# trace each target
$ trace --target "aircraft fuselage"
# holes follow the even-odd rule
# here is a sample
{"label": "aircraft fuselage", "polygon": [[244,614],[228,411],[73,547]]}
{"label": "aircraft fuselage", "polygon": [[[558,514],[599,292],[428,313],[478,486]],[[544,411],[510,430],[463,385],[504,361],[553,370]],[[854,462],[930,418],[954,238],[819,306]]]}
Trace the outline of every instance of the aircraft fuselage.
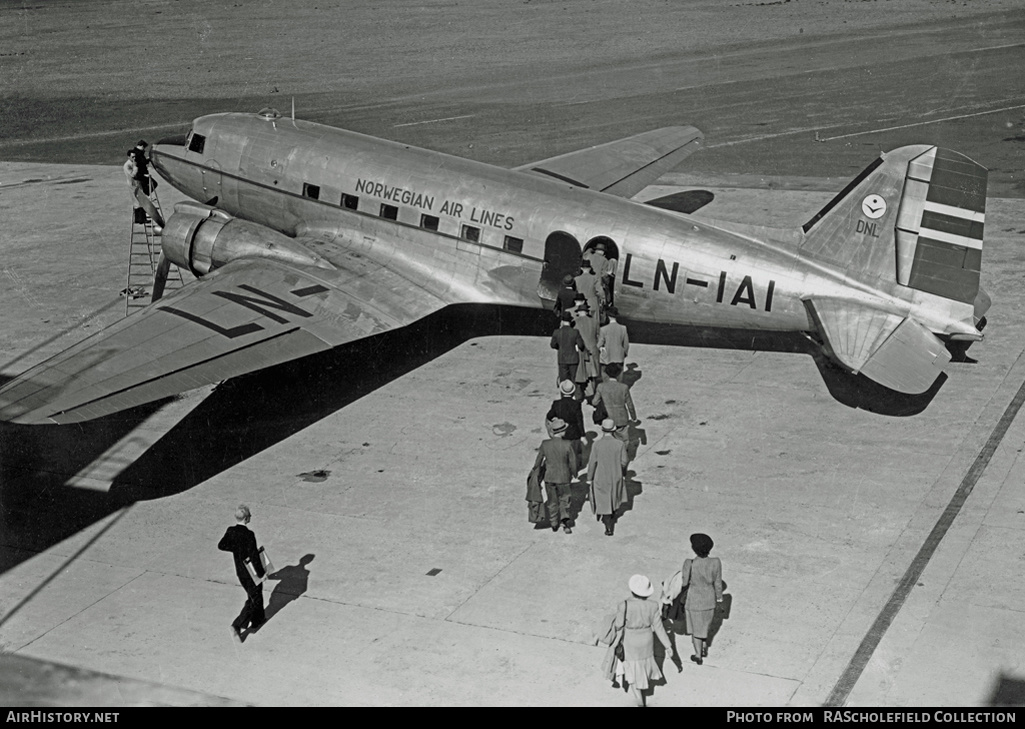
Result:
{"label": "aircraft fuselage", "polygon": [[[562,260],[578,264],[580,250],[597,237],[612,240],[618,265],[615,287],[616,304],[625,318],[671,324],[796,331],[814,329],[802,299],[817,293],[865,300],[905,314],[915,308],[917,292],[893,285],[884,287],[846,277],[843,271],[798,254],[795,242],[743,235],[613,195],[583,189],[563,181],[503,168],[304,121],[261,115],[234,113],[206,116],[195,121],[188,146],[157,144],[151,153],[154,165],[173,185],[200,202],[210,202],[226,212],[294,236],[317,239],[315,253],[330,261],[334,246],[359,251],[410,276],[436,294],[450,296],[461,288],[489,291],[489,302],[525,306],[542,306],[539,286],[546,260],[553,265],[553,238],[562,241]],[[972,326],[927,309],[919,316],[936,333],[969,330]],[[547,271],[547,278],[557,280],[566,271]]]}

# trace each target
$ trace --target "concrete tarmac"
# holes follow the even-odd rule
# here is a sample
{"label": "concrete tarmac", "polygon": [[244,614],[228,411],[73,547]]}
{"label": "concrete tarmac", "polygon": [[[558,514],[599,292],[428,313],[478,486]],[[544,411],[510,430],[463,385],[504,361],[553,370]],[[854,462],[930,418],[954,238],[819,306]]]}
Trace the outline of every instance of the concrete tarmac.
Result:
{"label": "concrete tarmac", "polygon": [[[641,419],[630,479],[631,506],[609,539],[583,505],[572,536],[529,526],[523,485],[554,389],[554,360],[535,318],[462,309],[366,346],[354,346],[67,429],[0,425],[0,702],[5,704],[516,705],[626,705],[629,697],[605,684],[590,634],[638,571],[658,582],[679,568],[694,530],[714,536],[732,603],[701,668],[689,663],[689,637],[675,636],[685,666],[649,697],[652,706],[941,706],[1025,704],[1020,575],[1025,525],[1021,465],[1025,334],[1018,251],[1025,229],[1021,181],[1021,9],[1008,0],[953,7],[937,2],[740,5],[599,2],[481,3],[473,14],[452,3],[422,3],[412,16],[358,1],[340,10],[307,2],[243,13],[237,6],[110,2],[1,9],[6,71],[0,83],[9,112],[0,145],[0,336],[6,356],[0,378],[14,375],[122,316],[130,209],[119,161],[138,136],[154,139],[203,112],[288,106],[294,92],[300,116],[501,164],[517,164],[667,124],[694,123],[706,132],[706,149],[640,195],[644,200],[690,189],[714,194],[698,216],[775,224],[802,224],[881,150],[913,142],[945,143],[991,168],[982,282],[994,299],[986,338],[925,398],[898,398],[825,366],[801,337],[750,337],[720,331],[636,332],[629,379]],[[226,630],[244,600],[229,558],[215,546],[240,500],[254,509],[253,528],[280,570],[267,589],[269,624],[238,647]]]}

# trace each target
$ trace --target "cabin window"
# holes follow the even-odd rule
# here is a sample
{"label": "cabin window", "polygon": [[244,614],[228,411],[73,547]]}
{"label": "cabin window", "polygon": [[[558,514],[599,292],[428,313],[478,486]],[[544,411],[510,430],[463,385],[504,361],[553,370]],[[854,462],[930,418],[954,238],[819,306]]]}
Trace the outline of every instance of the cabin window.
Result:
{"label": "cabin window", "polygon": [[303,196],[311,199],[318,200],[320,193],[320,186],[307,183],[303,183]]}
{"label": "cabin window", "polygon": [[341,197],[341,203],[342,207],[352,210],[357,210],[359,198],[360,197],[343,193]]}
{"label": "cabin window", "polygon": [[199,154],[203,153],[205,145],[205,136],[193,133],[191,136],[188,147],[189,151],[195,152]]}
{"label": "cabin window", "polygon": [[397,220],[398,214],[398,207],[382,203],[380,210],[380,217],[391,220]]}
{"label": "cabin window", "polygon": [[461,231],[461,237],[469,241],[476,242],[480,242],[480,229],[476,227],[467,225],[463,225]]}
{"label": "cabin window", "polygon": [[523,239],[511,236],[505,236],[503,245],[504,249],[516,253],[521,253],[523,248]]}
{"label": "cabin window", "polygon": [[421,227],[430,230],[437,231],[439,226],[439,218],[432,215],[422,214],[420,223]]}

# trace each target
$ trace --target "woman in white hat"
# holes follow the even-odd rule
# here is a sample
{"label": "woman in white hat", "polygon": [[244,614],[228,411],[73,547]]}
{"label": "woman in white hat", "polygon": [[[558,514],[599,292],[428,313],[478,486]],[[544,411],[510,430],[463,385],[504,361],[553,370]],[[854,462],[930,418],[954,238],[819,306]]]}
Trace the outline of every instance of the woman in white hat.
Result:
{"label": "woman in white hat", "polygon": [[616,625],[621,634],[622,658],[615,673],[622,676],[624,688],[629,687],[638,706],[644,706],[644,693],[650,686],[652,681],[663,680],[663,675],[654,657],[654,642],[653,635],[657,635],[669,657],[675,657],[675,651],[662,623],[660,605],[657,600],[648,600],[655,590],[647,576],[633,575],[628,582],[631,596],[620,605],[617,612]]}

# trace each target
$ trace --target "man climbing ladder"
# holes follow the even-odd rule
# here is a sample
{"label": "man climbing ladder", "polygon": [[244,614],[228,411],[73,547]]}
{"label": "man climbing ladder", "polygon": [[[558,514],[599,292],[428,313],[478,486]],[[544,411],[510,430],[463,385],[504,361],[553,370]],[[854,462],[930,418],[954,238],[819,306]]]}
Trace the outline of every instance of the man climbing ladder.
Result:
{"label": "man climbing ladder", "polygon": [[146,156],[147,144],[144,140],[140,140],[135,147],[127,152],[128,159],[123,166],[124,173],[130,186],[134,209],[133,214],[133,222],[143,224],[147,215],[155,226],[155,232],[159,234],[163,228],[164,222],[160,213],[150,196],[155,191],[156,181],[150,176],[148,168],[148,161]]}

